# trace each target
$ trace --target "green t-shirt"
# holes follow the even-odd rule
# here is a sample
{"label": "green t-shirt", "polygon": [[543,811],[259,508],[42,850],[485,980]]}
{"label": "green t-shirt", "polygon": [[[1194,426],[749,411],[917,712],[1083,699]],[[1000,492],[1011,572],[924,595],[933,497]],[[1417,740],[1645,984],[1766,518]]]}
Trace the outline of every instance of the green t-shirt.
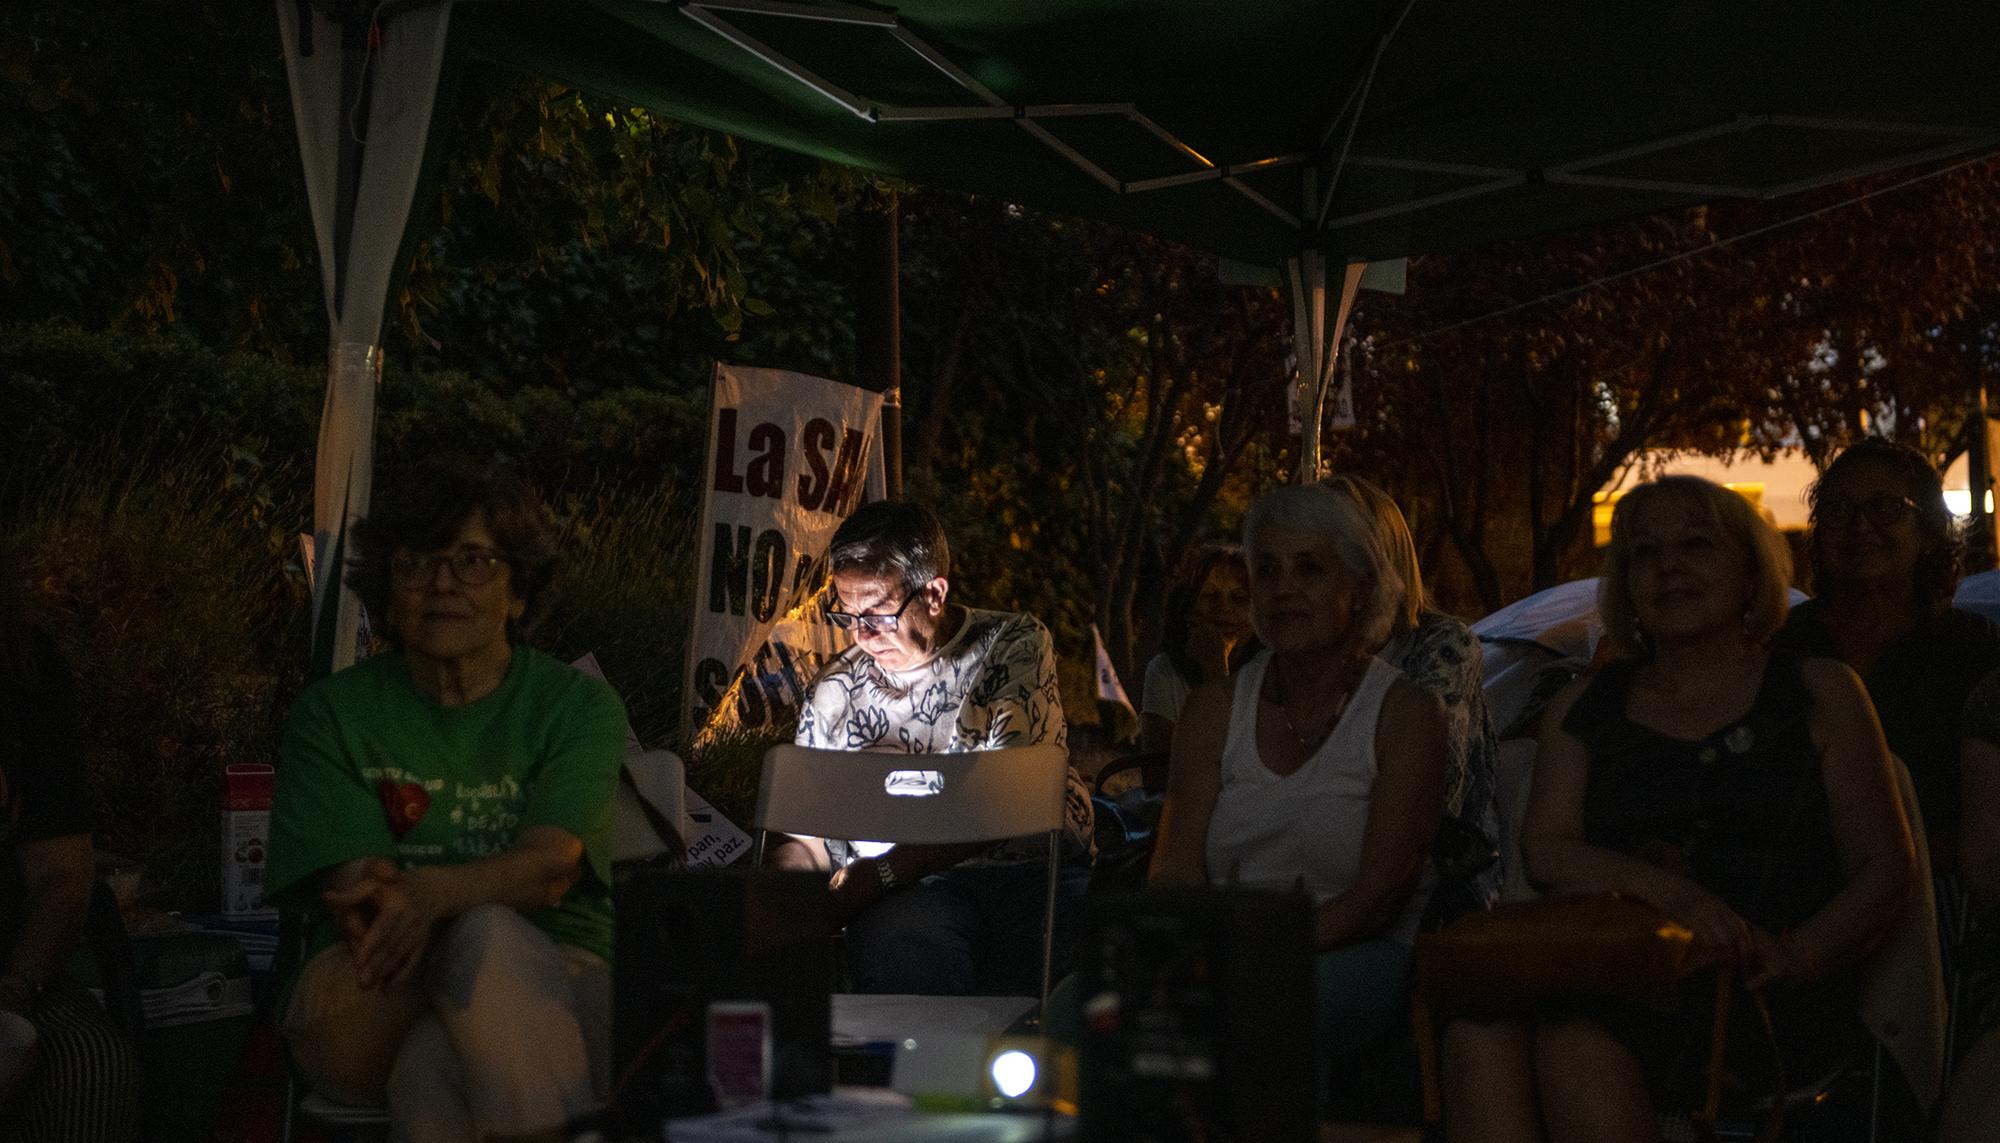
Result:
{"label": "green t-shirt", "polygon": [[266,879],[266,898],[284,908],[304,908],[313,917],[312,953],[333,943],[333,924],[318,903],[316,873],[356,857],[387,856],[404,866],[455,864],[503,852],[527,826],[546,825],[565,829],[583,841],[587,871],[556,906],[524,914],[554,940],[611,959],[613,934],[608,839],[612,797],[624,752],[626,719],[622,703],[607,685],[530,648],[517,646],[501,687],[469,705],[443,706],[416,691],[402,653],[381,654],[309,686],[294,704],[283,739],[272,816]]}

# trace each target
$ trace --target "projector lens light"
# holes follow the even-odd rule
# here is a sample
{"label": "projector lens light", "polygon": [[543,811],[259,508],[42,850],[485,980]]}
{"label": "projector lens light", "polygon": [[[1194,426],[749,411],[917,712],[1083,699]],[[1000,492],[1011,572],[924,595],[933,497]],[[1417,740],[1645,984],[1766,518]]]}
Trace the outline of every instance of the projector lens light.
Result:
{"label": "projector lens light", "polygon": [[1037,1077],[1037,1066],[1033,1055],[1018,1049],[1011,1049],[1001,1053],[994,1058],[990,1066],[990,1073],[996,1089],[1006,1099],[1017,1099],[1033,1088]]}

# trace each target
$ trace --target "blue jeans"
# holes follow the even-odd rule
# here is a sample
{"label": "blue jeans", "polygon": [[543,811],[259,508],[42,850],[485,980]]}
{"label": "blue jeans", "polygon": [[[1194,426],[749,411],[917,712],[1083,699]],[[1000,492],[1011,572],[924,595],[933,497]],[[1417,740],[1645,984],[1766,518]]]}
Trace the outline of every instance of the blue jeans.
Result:
{"label": "blue jeans", "polygon": [[[845,929],[844,964],[852,989],[865,993],[948,995],[1040,995],[1046,892],[1046,864],[1034,861],[1001,865],[961,865],[927,877],[911,888],[893,891],[854,917]],[[1054,933],[1054,971],[1058,977],[1068,969],[1080,928],[1089,867],[1079,863],[1059,866]]]}

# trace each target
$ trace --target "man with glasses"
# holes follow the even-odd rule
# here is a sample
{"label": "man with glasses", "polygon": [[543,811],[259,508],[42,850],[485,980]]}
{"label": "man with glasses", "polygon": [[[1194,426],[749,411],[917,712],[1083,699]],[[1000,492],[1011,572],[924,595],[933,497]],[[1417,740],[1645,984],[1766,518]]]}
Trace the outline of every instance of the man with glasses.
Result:
{"label": "man with glasses", "polygon": [[[877,502],[858,509],[837,531],[828,550],[832,584],[825,618],[852,636],[854,645],[833,659],[812,684],[800,716],[796,742],[815,748],[919,754],[960,752],[1067,741],[1049,632],[1032,616],[970,608],[948,602],[951,554],[942,526],[929,510],[902,502]],[[1038,991],[1046,853],[1042,837],[989,845],[892,847],[866,842],[795,837],[775,848],[772,861],[783,868],[828,871],[837,906],[847,921],[845,948],[849,977],[859,992],[1018,995]],[[1093,814],[1087,789],[1072,769],[1056,930],[1057,972],[1062,971],[1088,874]]]}

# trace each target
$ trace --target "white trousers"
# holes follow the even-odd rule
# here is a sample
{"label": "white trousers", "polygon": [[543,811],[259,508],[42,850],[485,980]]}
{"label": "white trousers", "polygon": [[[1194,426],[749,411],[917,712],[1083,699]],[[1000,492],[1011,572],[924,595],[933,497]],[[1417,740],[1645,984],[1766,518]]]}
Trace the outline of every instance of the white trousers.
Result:
{"label": "white trousers", "polygon": [[332,1100],[359,1105],[387,1103],[395,1143],[472,1143],[488,1133],[513,1134],[552,1128],[599,1105],[609,1086],[610,970],[602,958],[571,946],[559,946],[512,908],[486,904],[438,928],[417,979],[397,988],[361,989],[345,942],[320,952],[304,969],[284,1017],[284,1033],[298,1067],[312,1086]]}

